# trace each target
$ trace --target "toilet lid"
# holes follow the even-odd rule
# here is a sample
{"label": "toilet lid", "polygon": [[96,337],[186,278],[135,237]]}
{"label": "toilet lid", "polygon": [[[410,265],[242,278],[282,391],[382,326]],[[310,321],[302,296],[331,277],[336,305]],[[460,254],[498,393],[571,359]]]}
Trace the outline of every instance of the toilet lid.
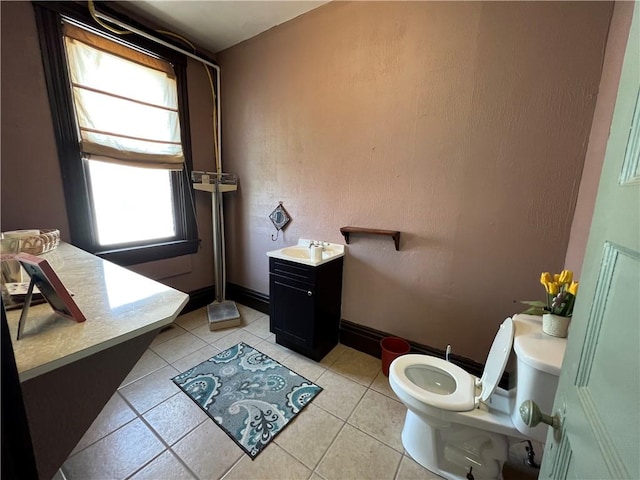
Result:
{"label": "toilet lid", "polygon": [[495,337],[487,358],[484,371],[480,381],[482,388],[480,399],[482,402],[486,402],[488,398],[492,395],[502,376],[509,357],[513,342],[514,326],[511,318],[507,318],[501,325]]}

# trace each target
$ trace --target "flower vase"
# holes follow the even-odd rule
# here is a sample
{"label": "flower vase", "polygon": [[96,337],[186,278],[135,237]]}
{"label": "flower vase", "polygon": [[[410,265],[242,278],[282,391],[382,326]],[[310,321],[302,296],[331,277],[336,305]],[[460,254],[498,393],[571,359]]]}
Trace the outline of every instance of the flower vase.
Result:
{"label": "flower vase", "polygon": [[568,329],[571,317],[566,317],[549,313],[545,313],[543,316],[542,329],[545,334],[556,337],[562,338],[566,338],[568,334]]}

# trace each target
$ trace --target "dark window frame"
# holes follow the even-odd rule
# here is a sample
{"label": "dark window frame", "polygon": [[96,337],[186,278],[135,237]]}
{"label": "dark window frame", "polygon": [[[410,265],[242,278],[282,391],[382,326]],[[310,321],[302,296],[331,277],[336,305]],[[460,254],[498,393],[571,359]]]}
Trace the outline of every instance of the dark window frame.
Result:
{"label": "dark window frame", "polygon": [[[192,158],[187,88],[186,57],[135,34],[118,37],[100,26],[92,19],[87,8],[79,4],[70,2],[33,2],[52,117],[63,184],[67,214],[69,219],[71,242],[80,248],[121,265],[129,265],[196,253],[199,244],[195,210],[194,192],[190,185],[189,175],[192,170]],[[72,95],[70,90],[62,30],[62,21],[65,17],[131,46],[154,54],[172,63],[176,71],[181,134],[186,171],[172,173],[172,182],[175,205],[176,237],[164,240],[106,247],[98,244],[94,233],[93,216],[88,173],[80,153]],[[101,9],[110,15],[144,31],[148,29],[110,9],[105,5],[100,5]]]}

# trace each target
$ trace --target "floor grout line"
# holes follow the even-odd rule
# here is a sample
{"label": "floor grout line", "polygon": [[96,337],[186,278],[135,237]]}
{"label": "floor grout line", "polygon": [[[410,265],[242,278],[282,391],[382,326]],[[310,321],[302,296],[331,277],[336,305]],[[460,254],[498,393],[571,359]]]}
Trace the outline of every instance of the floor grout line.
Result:
{"label": "floor grout line", "polygon": [[132,473],[124,478],[124,480],[128,480],[129,479],[145,468],[151,463],[165,453],[168,449],[164,448],[166,449],[163,450],[157,455],[141,466]]}
{"label": "floor grout line", "polygon": [[[195,474],[172,449],[172,445],[176,444],[205,422],[208,418],[203,419],[203,420],[171,444],[164,440],[160,433],[156,431],[144,416],[141,413],[139,416],[141,420],[145,425],[166,447],[161,453],[145,464],[134,473],[131,476],[143,469],[166,451],[170,451],[187,469],[191,473],[197,478]],[[145,412],[145,414],[172,398],[182,393],[183,392],[178,392],[164,400]]]}
{"label": "floor grout line", "polygon": [[[87,445],[81,449],[70,454],[67,459],[73,457],[86,450],[97,443],[113,433],[114,433],[134,421],[140,416],[137,412],[117,390],[113,395],[119,395],[121,399],[133,413],[135,416],[131,419],[123,424],[92,442]],[[112,396],[107,402],[107,403],[111,400]]]}
{"label": "floor grout line", "polygon": [[403,452],[399,452],[398,450],[381,439],[376,437],[376,436],[365,431],[360,428],[356,425],[350,422],[351,419],[360,405],[364,399],[367,393],[367,392],[372,389],[368,389],[363,395],[345,422],[357,430],[391,449],[394,451],[403,455]]}
{"label": "floor grout line", "polygon": [[[220,477],[219,475],[218,480],[222,480],[243,460],[244,456],[243,454],[231,467],[229,467]],[[196,476],[197,479],[200,480],[200,479],[201,478]]]}
{"label": "floor grout line", "polygon": [[346,424],[346,421],[341,420],[343,423],[341,427],[338,431],[333,439],[323,454],[318,461],[312,472],[317,474],[323,478],[327,478],[325,477],[324,477],[317,472],[318,468],[326,457],[328,453],[337,440],[341,433],[344,429]]}
{"label": "floor grout line", "polygon": [[401,467],[404,457],[404,455],[402,455],[399,461],[394,474],[393,477],[394,480],[400,480],[398,479],[400,472]]}

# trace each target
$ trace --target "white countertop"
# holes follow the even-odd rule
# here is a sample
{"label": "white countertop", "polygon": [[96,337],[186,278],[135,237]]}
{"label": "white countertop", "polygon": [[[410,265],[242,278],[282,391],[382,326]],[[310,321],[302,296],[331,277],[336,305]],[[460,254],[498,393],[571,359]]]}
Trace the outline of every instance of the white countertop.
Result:
{"label": "white countertop", "polygon": [[267,252],[268,257],[280,259],[315,267],[322,265],[345,255],[345,245],[324,242],[319,246],[322,248],[321,257],[315,260],[310,257],[310,244],[314,240],[304,239],[299,239],[298,244]]}
{"label": "white countertop", "polygon": [[47,259],[67,289],[73,293],[75,301],[88,320],[80,323],[56,315],[48,304],[30,306],[22,338],[16,341],[18,322],[21,310],[8,311],[7,315],[19,377],[22,382],[162,327],[172,322],[188,302],[188,295],[88,253],[62,241],[56,249],[40,256]]}

